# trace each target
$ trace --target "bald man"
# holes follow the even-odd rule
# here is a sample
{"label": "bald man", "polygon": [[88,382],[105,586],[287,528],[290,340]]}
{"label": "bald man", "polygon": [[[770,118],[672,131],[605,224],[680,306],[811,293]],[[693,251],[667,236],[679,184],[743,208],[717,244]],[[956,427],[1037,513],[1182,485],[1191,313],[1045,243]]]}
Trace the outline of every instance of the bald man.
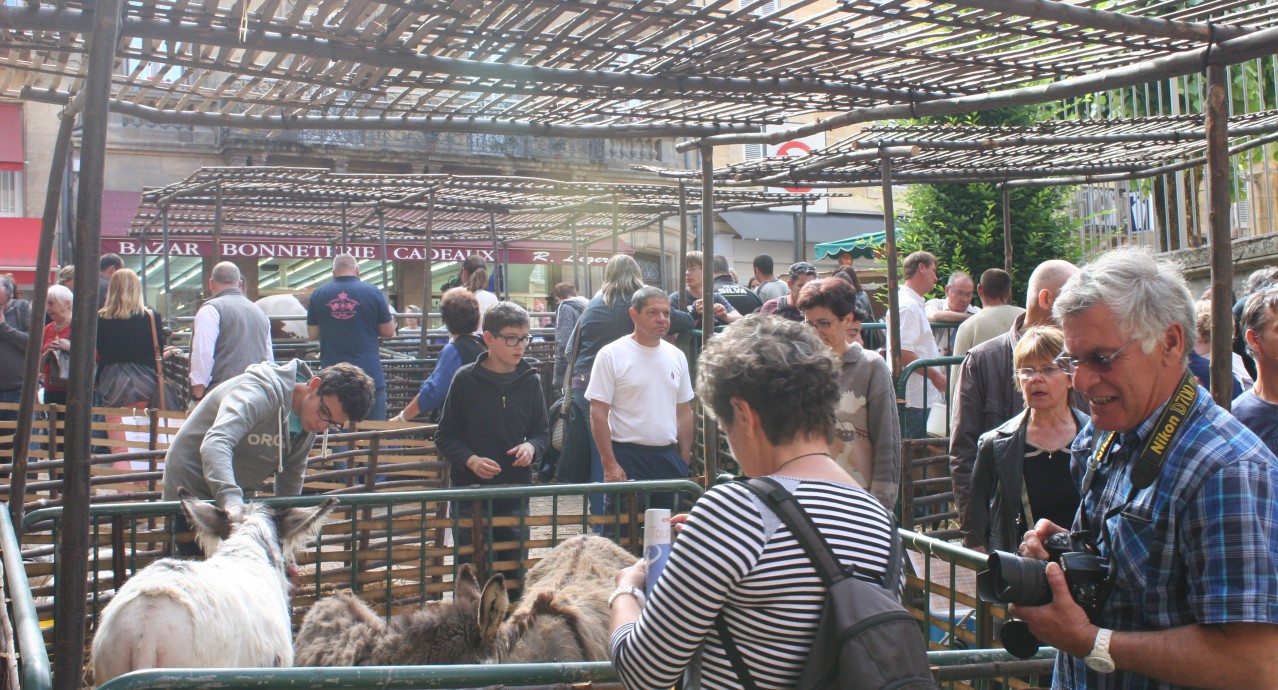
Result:
{"label": "bald man", "polygon": [[365,419],[386,421],[386,384],[380,358],[380,339],[395,336],[395,324],[386,298],[376,286],[360,280],[358,263],[352,255],[343,253],[333,259],[333,281],[318,287],[312,295],[308,306],[307,323],[309,336],[320,341],[320,367],[328,367],[339,362],[348,362],[361,368],[375,383],[374,404]]}
{"label": "bald man", "polygon": [[967,516],[970,481],[979,436],[1008,420],[1023,409],[1024,402],[1012,374],[1012,353],[1022,331],[1034,326],[1053,325],[1052,308],[1062,286],[1078,269],[1071,263],[1060,260],[1049,260],[1039,265],[1030,276],[1026,299],[1027,312],[1017,318],[1007,333],[980,344],[969,351],[957,375],[956,398],[951,404],[952,430],[950,449],[950,465],[956,503],[963,525],[965,541],[969,546],[977,544],[967,532]]}
{"label": "bald man", "polygon": [[249,365],[264,362],[274,362],[270,334],[270,323],[265,313],[243,295],[241,272],[233,262],[220,262],[213,268],[209,282],[211,298],[201,306],[195,317],[191,348],[190,377],[192,398],[197,401],[222,382],[243,374]]}

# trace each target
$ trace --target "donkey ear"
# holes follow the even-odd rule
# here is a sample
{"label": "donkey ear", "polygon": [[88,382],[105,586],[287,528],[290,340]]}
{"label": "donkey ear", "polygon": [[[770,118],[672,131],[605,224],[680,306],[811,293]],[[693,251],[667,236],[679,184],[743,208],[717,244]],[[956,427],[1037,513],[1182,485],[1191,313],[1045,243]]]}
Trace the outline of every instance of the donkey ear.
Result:
{"label": "donkey ear", "polygon": [[229,538],[231,526],[228,512],[214,505],[206,503],[193,495],[187,488],[179,488],[179,498],[190,523],[195,529],[198,535],[205,537],[213,537],[223,540]]}
{"label": "donkey ear", "polygon": [[501,625],[506,616],[509,606],[509,598],[505,587],[504,576],[499,573],[490,578],[485,585],[479,602],[478,617],[481,644],[488,645],[494,640]]}
{"label": "donkey ear", "polygon": [[278,514],[277,519],[280,540],[286,554],[298,550],[308,541],[317,535],[324,522],[326,515],[338,505],[338,499],[330,497],[317,506],[308,509],[290,508]]}
{"label": "donkey ear", "polygon": [[463,563],[459,568],[454,587],[454,598],[460,600],[471,600],[478,601],[481,596],[481,591],[473,566],[469,563]]}

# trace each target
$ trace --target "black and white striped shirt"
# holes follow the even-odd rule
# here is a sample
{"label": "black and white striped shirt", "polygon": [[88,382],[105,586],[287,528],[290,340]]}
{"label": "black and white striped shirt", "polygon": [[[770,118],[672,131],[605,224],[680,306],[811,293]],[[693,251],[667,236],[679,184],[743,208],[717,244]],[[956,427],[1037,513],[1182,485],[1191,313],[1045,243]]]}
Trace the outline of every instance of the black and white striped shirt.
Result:
{"label": "black and white striped shirt", "polygon": [[[611,638],[612,661],[627,688],[671,688],[701,650],[701,688],[741,688],[713,624],[722,610],[732,639],[745,660],[755,684],[761,688],[784,688],[796,685],[813,640],[823,604],[824,587],[803,550],[781,521],[744,487],[729,484],[713,487],[696,502],[652,596],[636,623],[620,627]],[[882,505],[862,488],[834,482],[775,477],[792,491],[845,565],[853,565],[858,573],[875,582],[884,574],[890,549],[891,520]]]}

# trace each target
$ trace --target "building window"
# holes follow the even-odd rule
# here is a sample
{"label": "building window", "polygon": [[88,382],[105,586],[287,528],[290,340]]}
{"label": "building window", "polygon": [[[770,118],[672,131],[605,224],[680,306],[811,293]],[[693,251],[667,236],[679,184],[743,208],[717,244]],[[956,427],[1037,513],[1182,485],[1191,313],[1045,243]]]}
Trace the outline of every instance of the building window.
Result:
{"label": "building window", "polygon": [[0,170],[0,217],[23,217],[23,198],[22,171]]}

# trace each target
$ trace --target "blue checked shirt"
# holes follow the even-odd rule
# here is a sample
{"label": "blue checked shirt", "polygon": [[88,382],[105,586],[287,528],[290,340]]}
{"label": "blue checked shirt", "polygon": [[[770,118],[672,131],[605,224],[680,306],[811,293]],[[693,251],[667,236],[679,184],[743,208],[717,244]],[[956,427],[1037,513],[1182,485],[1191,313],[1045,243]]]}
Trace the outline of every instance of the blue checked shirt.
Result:
{"label": "blue checked shirt", "polygon": [[[1197,623],[1260,622],[1278,624],[1278,460],[1253,433],[1214,403],[1201,386],[1191,413],[1169,449],[1158,479],[1106,522],[1107,543],[1096,536],[1103,556],[1110,558],[1114,586],[1097,625],[1118,631],[1162,630]],[[1144,439],[1150,437],[1162,407],[1131,432],[1121,433],[1104,459],[1076,517],[1073,529],[1089,529],[1097,536],[1103,516],[1126,501],[1131,490],[1130,471]],[[1057,657],[1052,686],[1054,690],[1171,690],[1183,687],[1129,672],[1099,674],[1087,669],[1083,659],[1061,653]],[[1094,445],[1103,438],[1089,422],[1072,446],[1072,473],[1080,488]]]}

